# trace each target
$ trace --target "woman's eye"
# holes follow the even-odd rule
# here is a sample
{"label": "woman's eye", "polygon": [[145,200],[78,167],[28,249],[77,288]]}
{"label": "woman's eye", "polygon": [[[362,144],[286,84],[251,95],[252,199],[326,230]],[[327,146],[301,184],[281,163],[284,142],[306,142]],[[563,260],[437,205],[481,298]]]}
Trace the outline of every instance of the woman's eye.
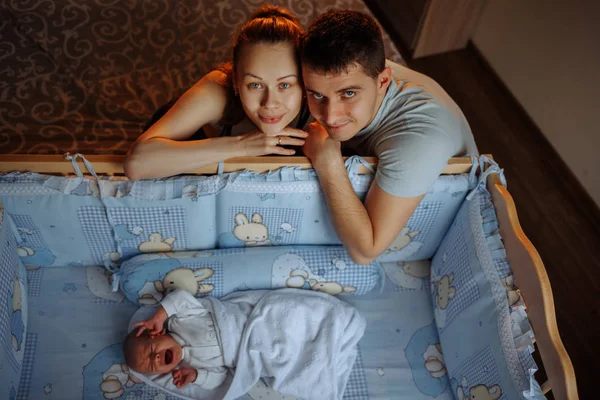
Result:
{"label": "woman's eye", "polygon": [[292,86],[288,83],[282,83],[279,85],[280,89],[287,89]]}
{"label": "woman's eye", "polygon": [[250,83],[249,86],[250,89],[258,89],[262,88],[262,85],[259,83],[253,82],[255,83]]}
{"label": "woman's eye", "polygon": [[346,98],[350,98],[355,96],[356,92],[352,91],[345,91],[344,93],[344,97]]}

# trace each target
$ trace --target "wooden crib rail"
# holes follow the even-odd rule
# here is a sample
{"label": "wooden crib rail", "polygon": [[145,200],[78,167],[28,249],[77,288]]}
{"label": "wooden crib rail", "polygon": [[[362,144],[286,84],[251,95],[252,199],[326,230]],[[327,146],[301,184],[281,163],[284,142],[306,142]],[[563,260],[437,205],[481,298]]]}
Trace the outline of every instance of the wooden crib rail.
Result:
{"label": "wooden crib rail", "polygon": [[497,174],[490,174],[487,181],[487,186],[492,196],[492,200],[496,210],[500,232],[515,278],[527,307],[527,313],[535,335],[536,341],[548,379],[542,386],[544,393],[552,389],[555,399],[566,399],[573,400],[578,399],[578,394],[575,375],[573,366],[559,335],[556,321],[554,304],[551,287],[547,273],[538,252],[522,230],[518,218],[514,202],[510,194],[501,183]]}
{"label": "wooden crib rail", "polygon": [[[0,156],[0,173],[14,171],[28,171],[49,174],[60,174],[65,175],[74,173],[71,163],[59,155],[33,155],[9,154]],[[298,156],[265,156],[261,157],[238,157],[224,161],[224,172],[232,172],[246,169],[250,171],[264,172],[287,166],[293,166],[308,169],[312,168],[309,158]],[[92,165],[98,175],[124,175],[123,164],[125,156],[109,155],[85,155]],[[470,158],[464,157],[460,158],[451,158],[442,174],[459,174],[469,172],[472,165]],[[218,170],[218,164],[214,163],[189,172],[188,174],[204,175],[209,174],[216,174]],[[374,167],[377,161],[375,157],[364,157]],[[371,172],[362,165],[359,174],[367,174]],[[79,167],[85,172],[84,164],[79,160]]]}

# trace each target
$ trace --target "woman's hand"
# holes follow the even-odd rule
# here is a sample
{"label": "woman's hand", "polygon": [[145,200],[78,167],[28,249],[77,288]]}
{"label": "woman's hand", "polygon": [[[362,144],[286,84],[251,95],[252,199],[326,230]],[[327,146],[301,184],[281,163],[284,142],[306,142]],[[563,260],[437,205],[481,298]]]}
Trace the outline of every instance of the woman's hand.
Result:
{"label": "woman's hand", "polygon": [[136,337],[139,337],[143,332],[147,330],[151,338],[158,336],[164,335],[166,332],[164,328],[164,323],[168,317],[167,313],[161,305],[156,312],[150,319],[133,324],[133,327],[139,327]]}
{"label": "woman's hand", "polygon": [[259,131],[255,131],[239,136],[239,142],[241,146],[241,153],[245,156],[260,156],[268,154],[289,155],[295,154],[295,150],[286,148],[282,146],[304,146],[304,138],[309,135],[304,131],[288,127],[275,135],[268,135]]}

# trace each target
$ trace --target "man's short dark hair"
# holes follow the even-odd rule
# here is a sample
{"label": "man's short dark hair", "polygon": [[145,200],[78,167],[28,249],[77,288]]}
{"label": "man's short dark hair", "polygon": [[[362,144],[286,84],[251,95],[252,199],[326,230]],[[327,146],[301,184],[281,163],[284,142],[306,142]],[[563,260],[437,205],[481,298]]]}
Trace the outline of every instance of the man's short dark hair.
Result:
{"label": "man's short dark hair", "polygon": [[375,20],[368,15],[357,11],[341,10],[331,10],[317,17],[308,29],[302,40],[301,49],[301,57],[302,63],[319,72],[338,74],[346,72],[356,64],[360,65],[366,74],[375,79],[385,67],[385,55],[381,29]]}

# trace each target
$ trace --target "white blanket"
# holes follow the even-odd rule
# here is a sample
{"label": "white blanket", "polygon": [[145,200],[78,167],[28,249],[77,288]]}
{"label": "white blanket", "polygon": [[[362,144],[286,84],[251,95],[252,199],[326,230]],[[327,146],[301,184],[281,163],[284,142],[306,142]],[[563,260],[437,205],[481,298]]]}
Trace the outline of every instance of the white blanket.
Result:
{"label": "white blanket", "polygon": [[297,289],[278,289],[280,290],[236,292],[221,299],[205,298],[198,301],[211,303],[220,333],[225,362],[235,367],[233,379],[227,381],[214,391],[206,391],[191,385],[181,390],[174,387],[168,380],[141,378],[146,382],[183,397],[197,399],[235,399],[246,394],[263,376],[273,389],[283,394],[302,399],[327,400],[341,399],[356,357],[356,346],[364,332],[367,323],[354,307],[328,294]]}

